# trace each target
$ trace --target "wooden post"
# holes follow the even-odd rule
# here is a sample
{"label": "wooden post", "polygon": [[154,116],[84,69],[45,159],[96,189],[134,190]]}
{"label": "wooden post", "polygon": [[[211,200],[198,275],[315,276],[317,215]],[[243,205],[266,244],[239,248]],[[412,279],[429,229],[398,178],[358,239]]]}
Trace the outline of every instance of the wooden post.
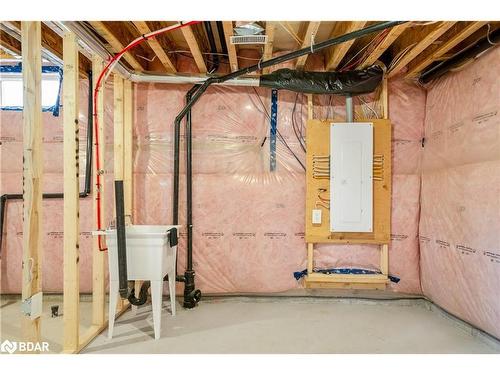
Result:
{"label": "wooden post", "polygon": [[[42,187],[43,163],[41,101],[41,22],[21,22],[23,91],[23,201],[23,251],[22,274],[22,297],[23,301],[30,298],[41,291],[41,265],[42,243]],[[40,317],[32,320],[29,316],[22,316],[22,323],[23,340],[33,342],[39,342],[41,338],[41,321]]]}
{"label": "wooden post", "polygon": [[132,82],[128,80],[124,80],[123,107],[123,152],[124,164],[123,168],[124,194],[125,218],[126,224],[130,224],[134,221],[132,220],[133,206],[133,93]]}
{"label": "wooden post", "polygon": [[312,120],[313,118],[313,109],[314,111],[313,102],[313,98],[312,94],[305,94],[307,95],[308,111],[308,120]]}
{"label": "wooden post", "polygon": [[[384,119],[388,119],[389,115],[389,108],[388,85],[388,78],[384,77],[382,81],[381,99],[382,105],[382,114]],[[380,251],[380,270],[384,275],[388,275],[389,263],[389,257],[388,244],[382,244]]]}
{"label": "wooden post", "polygon": [[[106,252],[99,250],[99,239],[96,235],[93,240],[92,275],[92,325],[101,327],[105,322],[105,262]],[[103,86],[97,99],[98,123],[97,135],[100,143],[99,165],[104,168],[105,141],[104,136],[104,95],[105,91]],[[95,89],[98,78],[103,68],[103,62],[101,58],[94,54],[92,61],[93,89]],[[96,196],[95,184],[92,185],[94,227],[97,228],[97,207],[98,203]],[[104,184],[100,189],[101,193],[100,197],[102,208],[105,203]],[[93,176],[96,176],[97,172],[95,162],[93,168]],[[96,147],[94,146],[94,157],[93,161],[97,159],[96,151]],[[94,145],[96,135],[94,132]]]}
{"label": "wooden post", "polygon": [[308,243],[307,246],[307,272],[309,276],[313,271],[313,258],[314,244],[312,243]]}
{"label": "wooden post", "polygon": [[63,37],[63,57],[64,63],[63,72],[64,76],[63,85],[63,115],[64,137],[64,312],[63,317],[64,331],[63,352],[74,352],[78,350],[79,340],[79,141],[78,98],[78,48],[76,34],[67,31]]}
{"label": "wooden post", "polygon": [[381,99],[382,105],[382,111],[383,119],[388,119],[389,117],[389,110],[388,85],[388,81],[387,77],[384,77],[382,81]]}

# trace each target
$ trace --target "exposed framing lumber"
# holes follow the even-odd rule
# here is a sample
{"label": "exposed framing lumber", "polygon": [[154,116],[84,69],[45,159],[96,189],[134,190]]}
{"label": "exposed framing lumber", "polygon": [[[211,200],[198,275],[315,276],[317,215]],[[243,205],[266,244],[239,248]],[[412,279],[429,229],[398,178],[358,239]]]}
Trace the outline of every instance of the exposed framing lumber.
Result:
{"label": "exposed framing lumber", "polygon": [[[268,60],[272,58],[274,42],[274,39],[276,27],[276,22],[272,21],[267,21],[266,24],[266,34],[268,38],[267,41],[266,45],[264,46],[263,59],[264,61]],[[263,74],[268,74],[270,71],[270,67],[268,67],[263,69]]]}
{"label": "exposed framing lumber", "polygon": [[[125,47],[104,23],[100,21],[88,21],[92,26],[110,45],[115,53],[120,51]],[[144,70],[142,66],[138,61],[130,52],[126,52],[123,56],[126,61],[131,65],[133,69],[140,71]]]}
{"label": "exposed framing lumber", "polygon": [[[42,190],[43,164],[41,94],[41,23],[37,22],[22,22],[21,27],[22,43],[23,85],[23,221],[23,251],[22,274],[22,301],[28,299],[41,291],[42,227]],[[22,315],[22,330],[24,341],[39,342],[41,338],[41,318],[32,319]]]}
{"label": "exposed framing lumber", "polygon": [[[41,34],[42,56],[44,51],[45,50],[63,60],[63,42],[62,37],[55,32],[42,21],[41,28]],[[87,78],[86,73],[91,69],[91,63],[85,55],[80,53],[79,56],[79,62],[80,76],[83,78]],[[6,25],[15,32],[21,34],[21,23],[18,21],[6,21],[5,24]],[[5,40],[6,44],[12,44],[12,40],[18,40],[4,32],[1,32],[2,36],[2,45],[4,45],[4,35],[8,35],[9,41]],[[20,50],[20,43],[19,48]]]}
{"label": "exposed framing lumber", "polygon": [[[307,28],[304,35],[303,40],[303,42],[300,48],[304,48],[311,45],[313,40],[313,38],[316,34],[318,30],[321,23],[322,22],[316,21],[312,21],[314,22],[308,22]],[[304,67],[309,56],[310,55],[305,55],[298,58],[296,64],[296,69],[301,71]]]}
{"label": "exposed framing lumber", "polygon": [[[105,261],[106,253],[99,250],[99,238],[95,235],[93,239],[92,260],[92,326],[102,326],[105,322],[105,300],[106,296],[105,291]],[[104,145],[104,100],[105,90],[103,89],[97,99],[98,123],[97,135],[100,141]],[[95,55],[92,60],[92,67],[93,77],[98,77],[103,69],[103,62],[101,58]],[[99,203],[97,200],[95,185],[92,184],[93,215],[94,219],[94,227],[97,227],[97,207]],[[104,185],[101,187],[100,204],[105,207],[105,194]],[[105,161],[104,158],[104,151],[99,154],[99,165],[103,166]],[[93,175],[96,176],[97,172],[95,162],[93,168]],[[93,88],[96,89],[97,79],[93,79]],[[97,159],[95,146],[93,150],[94,154],[92,158]],[[94,145],[96,135],[94,133]]]}
{"label": "exposed framing lumber", "polygon": [[[176,73],[177,71],[175,65],[171,60],[165,51],[156,38],[151,38],[147,40],[149,45],[162,64],[165,68],[167,72]],[[134,25],[141,34],[146,34],[152,32],[146,22],[142,21],[132,21]]]}
{"label": "exposed framing lumber", "polygon": [[0,30],[0,42],[3,48],[7,49],[10,52],[14,53],[20,56],[22,53],[21,42],[12,36],[2,30]]}
{"label": "exposed framing lumber", "polygon": [[200,73],[207,73],[207,68],[203,57],[202,52],[193,31],[192,26],[187,26],[180,29],[188,45]]}
{"label": "exposed framing lumber", "polygon": [[78,104],[78,45],[75,33],[66,32],[63,37],[63,56],[64,60],[63,71],[64,76],[63,89],[64,159],[64,292],[64,313],[63,318],[64,330],[63,351],[77,351],[79,344],[79,222],[79,146],[78,141],[79,137]]}
{"label": "exposed framing lumber", "polygon": [[[326,70],[332,70],[336,69],[343,59],[352,45],[354,43],[355,39],[339,44],[331,48],[327,52],[327,57]],[[353,21],[351,22],[337,22],[334,27],[330,37],[331,38],[335,37],[358,30],[364,27],[367,21]]]}
{"label": "exposed framing lumber", "polygon": [[407,53],[401,59],[388,73],[388,77],[390,78],[394,76],[398,73],[411,61],[415,58],[430,45],[435,41],[457,22],[455,21],[448,21],[446,22],[442,22],[432,29],[433,30],[429,33],[419,42]]}
{"label": "exposed framing lumber", "polygon": [[133,202],[133,89],[132,82],[128,80],[124,80],[123,105],[123,164],[124,162],[123,171],[124,175],[123,179],[124,183],[124,207],[126,224],[132,224]]}
{"label": "exposed framing lumber", "polygon": [[361,69],[365,68],[371,65],[377,61],[377,60],[392,44],[407,28],[410,24],[408,21],[407,23],[396,26],[390,29],[388,33],[382,41],[370,54],[366,59],[361,66]]}
{"label": "exposed framing lumber", "polygon": [[436,49],[427,53],[423,53],[413,61],[408,70],[406,77],[411,78],[415,77],[421,73],[424,69],[432,63],[440,58],[457,45],[482,27],[488,23],[480,20],[480,22],[472,22],[447,40],[440,46]]}
{"label": "exposed framing lumber", "polygon": [[231,21],[223,21],[223,26],[224,34],[228,51],[230,66],[231,72],[238,70],[238,63],[236,47],[234,44],[232,44],[230,39],[234,32],[233,29],[233,22]]}

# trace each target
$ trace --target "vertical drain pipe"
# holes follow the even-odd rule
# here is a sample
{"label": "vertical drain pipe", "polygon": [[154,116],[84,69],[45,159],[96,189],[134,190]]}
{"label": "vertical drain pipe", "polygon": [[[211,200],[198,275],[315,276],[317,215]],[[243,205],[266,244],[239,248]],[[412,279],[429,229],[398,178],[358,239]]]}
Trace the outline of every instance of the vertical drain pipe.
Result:
{"label": "vertical drain pipe", "polygon": [[353,100],[352,96],[348,95],[350,96],[346,96],[346,122],[353,122],[354,120],[354,113]]}
{"label": "vertical drain pipe", "polygon": [[119,291],[121,298],[125,299],[129,297],[128,288],[127,258],[126,249],[125,217],[124,208],[124,189],[123,180],[115,180],[115,198],[116,220],[117,249],[119,276]]}
{"label": "vertical drain pipe", "polygon": [[[195,289],[195,272],[193,269],[193,233],[192,210],[192,125],[191,108],[186,115],[186,128],[185,132],[186,146],[186,182],[187,204],[187,263],[184,278],[184,299],[183,306],[186,308],[194,308],[200,299],[201,297],[201,291]],[[186,103],[190,102],[193,94],[199,89],[200,85],[195,85],[190,89],[186,95]]]}

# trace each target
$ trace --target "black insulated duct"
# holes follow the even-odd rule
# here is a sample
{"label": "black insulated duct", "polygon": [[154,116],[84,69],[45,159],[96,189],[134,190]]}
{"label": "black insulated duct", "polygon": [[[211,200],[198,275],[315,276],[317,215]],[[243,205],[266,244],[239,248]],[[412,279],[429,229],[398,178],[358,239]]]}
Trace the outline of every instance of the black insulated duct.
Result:
{"label": "black insulated duct", "polygon": [[478,55],[500,43],[500,29],[497,30],[491,33],[470,46],[457,53],[449,59],[435,65],[423,72],[418,81],[422,83],[427,83],[434,79],[439,78],[449,71],[460,66],[468,60],[476,58]]}
{"label": "black insulated duct", "polygon": [[375,65],[365,69],[343,72],[316,72],[300,71],[288,69],[281,69],[269,74],[261,76],[259,86],[275,89],[284,89],[300,93],[319,94],[329,94],[349,96],[354,96],[373,92],[380,83],[383,77],[383,71],[381,67]]}

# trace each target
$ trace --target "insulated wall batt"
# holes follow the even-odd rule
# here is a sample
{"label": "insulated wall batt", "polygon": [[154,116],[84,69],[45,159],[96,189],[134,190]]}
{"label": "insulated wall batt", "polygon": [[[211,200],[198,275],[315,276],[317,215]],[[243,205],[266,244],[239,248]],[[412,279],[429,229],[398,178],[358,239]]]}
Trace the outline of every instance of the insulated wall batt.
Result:
{"label": "insulated wall batt", "polygon": [[[269,112],[271,90],[212,86],[192,109],[193,139],[193,202],[194,238],[193,255],[198,287],[205,293],[279,292],[301,287],[293,277],[293,272],[306,269],[306,246],[304,240],[305,175],[300,165],[281,142],[277,141],[277,170],[269,172],[269,122],[259,100]],[[392,290],[411,293],[420,293],[418,243],[421,139],[423,131],[425,91],[413,85],[396,81],[390,83],[390,116],[393,126],[394,165],[392,215],[393,234],[390,249],[390,273],[401,278],[400,284],[390,284]],[[155,84],[138,84],[136,92],[136,150],[134,170],[135,184],[134,221],[138,224],[169,224],[171,220],[173,147],[173,120],[184,104],[185,94],[190,87]],[[317,268],[356,267],[379,269],[379,249],[374,246],[351,245],[347,246],[317,245],[315,257]],[[278,129],[298,158],[304,163],[304,156],[292,128],[292,111],[297,97],[295,120],[298,126],[305,126],[307,119],[307,99],[303,95],[281,90],[279,94],[278,111]],[[315,96],[314,118],[331,118],[335,114],[344,116],[343,99],[326,96]],[[180,208],[180,224],[185,225],[185,191],[184,138],[181,147]],[[182,228],[179,250],[179,273],[184,272],[186,228]],[[363,115],[358,104],[359,119]]]}
{"label": "insulated wall batt", "polygon": [[451,313],[500,338],[500,112],[500,48],[495,48],[459,72],[449,74],[435,83],[428,91],[426,112],[425,131],[426,141],[424,149],[420,233],[422,284],[425,295]]}
{"label": "insulated wall batt", "polygon": [[[43,199],[42,209],[43,219],[42,280],[42,288],[45,293],[63,292],[63,199]],[[0,111],[0,159],[0,194],[11,194],[22,193],[22,148],[23,140],[21,111]],[[22,286],[22,214],[23,200],[9,200],[6,205],[6,218],[4,223],[0,265],[1,269],[1,289],[1,294],[20,293]],[[62,107],[61,112],[57,118],[49,112],[42,112],[44,165],[43,178],[44,193],[59,193],[63,191],[63,146]],[[93,225],[92,200],[90,196],[80,200],[80,252],[79,257],[80,279],[80,292],[87,293],[92,290],[92,248],[91,233]],[[107,225],[114,215],[113,196],[113,113],[112,108],[113,92],[107,87],[105,105],[105,120],[106,124],[105,139],[106,207],[106,217],[104,221]],[[80,191],[84,190],[86,149],[88,98],[88,81],[84,80],[80,82],[79,103],[79,123]]]}

